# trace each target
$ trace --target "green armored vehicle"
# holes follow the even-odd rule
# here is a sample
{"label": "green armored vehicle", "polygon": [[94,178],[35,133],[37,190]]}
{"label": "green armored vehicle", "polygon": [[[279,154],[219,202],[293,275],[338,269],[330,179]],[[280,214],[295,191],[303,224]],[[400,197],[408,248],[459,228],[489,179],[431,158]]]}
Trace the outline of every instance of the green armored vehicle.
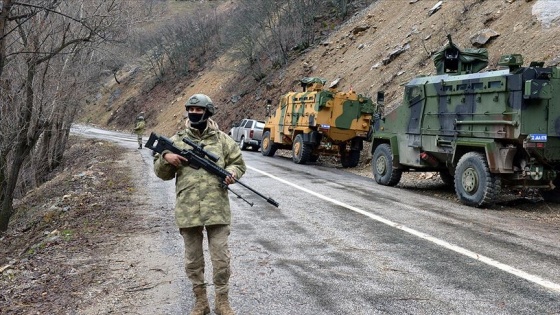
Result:
{"label": "green armored vehicle", "polygon": [[355,167],[359,162],[360,152],[363,148],[363,142],[367,137],[375,108],[371,99],[358,94],[354,91],[342,92],[337,90],[336,83],[332,84],[329,89],[323,89],[326,80],[319,78],[305,78],[300,80],[303,91],[287,93],[280,98],[280,102],[275,112],[268,115],[264,128],[261,146],[261,151],[264,156],[273,156],[278,148],[292,150],[292,158],[295,163],[301,164],[317,161],[320,155],[339,155],[342,167]]}
{"label": "green armored vehicle", "polygon": [[449,38],[449,44],[434,56],[434,62],[438,71],[438,75],[413,78],[406,86],[402,104],[389,113],[375,120],[372,130],[372,165],[374,177],[377,183],[390,186],[397,185],[403,171],[437,171],[445,183],[454,185],[458,197],[462,203],[477,207],[491,205],[500,192],[501,187],[520,188],[539,188],[545,195],[558,198],[560,190],[554,186],[560,186],[560,69],[556,67],[543,67],[543,62],[533,62],[524,68],[522,56],[517,54],[502,56],[498,65],[503,68],[495,71],[479,72],[487,66],[487,49],[472,49],[460,50]]}

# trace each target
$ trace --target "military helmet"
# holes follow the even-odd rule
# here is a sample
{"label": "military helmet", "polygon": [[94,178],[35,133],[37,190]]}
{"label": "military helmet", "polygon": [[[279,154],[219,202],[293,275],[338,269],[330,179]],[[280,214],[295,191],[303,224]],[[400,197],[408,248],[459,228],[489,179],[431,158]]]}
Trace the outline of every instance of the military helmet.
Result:
{"label": "military helmet", "polygon": [[205,108],[207,113],[208,113],[208,116],[212,116],[215,112],[215,107],[210,97],[204,94],[193,94],[187,101],[184,107],[188,110],[189,107],[198,107]]}

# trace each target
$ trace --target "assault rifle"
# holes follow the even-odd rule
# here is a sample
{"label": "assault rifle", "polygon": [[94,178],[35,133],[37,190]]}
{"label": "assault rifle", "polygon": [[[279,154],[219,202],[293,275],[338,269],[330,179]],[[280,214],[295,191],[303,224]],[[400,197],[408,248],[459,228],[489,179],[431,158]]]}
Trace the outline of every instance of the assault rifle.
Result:
{"label": "assault rifle", "polygon": [[[215,175],[223,181],[223,185],[235,195],[253,207],[253,204],[231,189],[225,182],[225,178],[231,175],[228,171],[215,164],[219,159],[219,157],[212,153],[204,150],[203,146],[197,144],[187,138],[181,139],[194,149],[189,150],[185,150],[177,148],[170,139],[152,132],[145,146],[146,147],[160,154],[166,150],[179,155],[185,158],[189,161],[189,166],[194,169],[198,169],[202,168],[211,174]],[[269,197],[266,197],[260,193],[235,178],[235,181],[252,192],[265,199],[269,203],[278,208],[279,203]]]}

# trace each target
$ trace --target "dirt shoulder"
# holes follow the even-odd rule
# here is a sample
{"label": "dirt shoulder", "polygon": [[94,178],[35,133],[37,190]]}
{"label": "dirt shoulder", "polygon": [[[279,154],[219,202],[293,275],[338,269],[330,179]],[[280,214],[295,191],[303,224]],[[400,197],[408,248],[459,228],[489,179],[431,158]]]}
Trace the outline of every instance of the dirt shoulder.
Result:
{"label": "dirt shoulder", "polygon": [[[147,152],[125,150],[111,143],[95,140],[73,140],[65,156],[64,168],[52,180],[29,194],[16,204],[16,213],[12,220],[9,232],[0,239],[0,307],[2,314],[118,314],[173,313],[170,308],[180,308],[173,293],[179,291],[182,281],[175,281],[182,272],[182,249],[177,247],[177,234],[167,232],[173,230],[172,207],[167,203],[154,207],[153,202],[162,203],[156,199],[150,199],[144,174]],[[169,198],[156,191],[165,200],[169,203]],[[151,301],[144,294],[149,289]],[[157,298],[159,303],[151,303]]]}

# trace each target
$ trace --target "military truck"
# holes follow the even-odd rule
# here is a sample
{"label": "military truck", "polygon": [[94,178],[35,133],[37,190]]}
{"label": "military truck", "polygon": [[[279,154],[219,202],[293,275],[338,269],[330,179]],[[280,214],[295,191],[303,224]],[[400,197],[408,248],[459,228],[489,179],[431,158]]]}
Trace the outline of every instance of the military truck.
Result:
{"label": "military truck", "polygon": [[278,149],[287,149],[292,151],[292,160],[298,164],[304,164],[308,162],[316,162],[321,155],[339,155],[342,167],[354,167],[358,165],[361,151],[371,125],[372,117],[375,110],[373,102],[370,98],[361,95],[352,90],[345,92],[337,91],[337,80],[327,89],[323,88],[327,80],[321,78],[309,77],[300,80],[303,92],[289,92],[281,97],[278,107],[274,113],[269,113],[264,125],[261,151],[264,156],[273,156]]}
{"label": "military truck", "polygon": [[372,167],[375,180],[379,184],[391,186],[398,184],[403,171],[439,172],[443,182],[453,185],[460,202],[477,207],[493,205],[502,187],[519,188],[538,188],[544,195],[558,198],[560,191],[556,186],[560,186],[560,69],[556,67],[544,67],[544,62],[532,62],[524,68],[522,55],[516,54],[501,56],[497,70],[481,72],[488,65],[488,52],[485,48],[460,50],[448,36],[449,43],[433,57],[438,75],[416,77],[406,84],[402,103],[386,115],[382,115],[383,96],[378,102],[379,111],[372,128]]}

